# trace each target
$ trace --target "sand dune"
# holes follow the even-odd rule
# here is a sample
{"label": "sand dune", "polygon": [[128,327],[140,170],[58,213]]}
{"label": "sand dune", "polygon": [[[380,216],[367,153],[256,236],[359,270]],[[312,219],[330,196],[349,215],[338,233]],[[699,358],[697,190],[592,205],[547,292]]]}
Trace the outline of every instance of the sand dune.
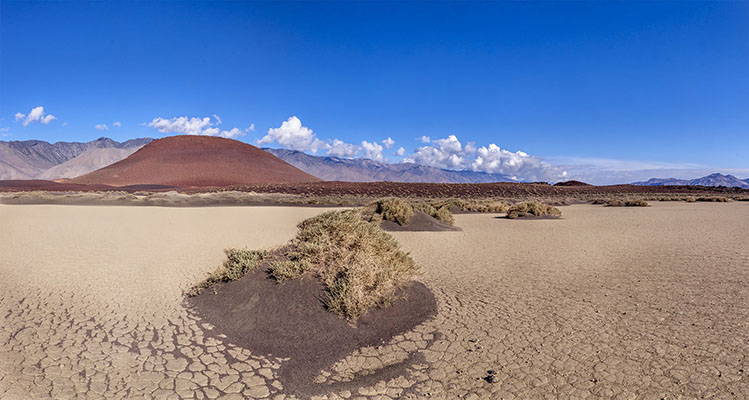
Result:
{"label": "sand dune", "polygon": [[[749,391],[745,370],[749,352],[749,241],[749,203],[736,202],[717,204],[657,203],[647,208],[607,208],[587,205],[565,206],[563,220],[512,221],[487,214],[456,214],[457,232],[395,232],[395,236],[423,268],[422,281],[434,291],[438,302],[438,317],[380,346],[361,349],[318,376],[318,393],[419,398],[429,392],[432,398],[584,398],[740,398]],[[82,390],[105,398],[232,395],[245,398],[270,397],[285,390],[277,370],[286,361],[231,344],[184,308],[183,291],[221,263],[224,246],[266,247],[281,244],[293,236],[296,222],[325,210],[317,208],[273,207],[181,208],[0,205],[0,316],[0,398],[63,398]],[[403,362],[399,368],[381,367]]]}

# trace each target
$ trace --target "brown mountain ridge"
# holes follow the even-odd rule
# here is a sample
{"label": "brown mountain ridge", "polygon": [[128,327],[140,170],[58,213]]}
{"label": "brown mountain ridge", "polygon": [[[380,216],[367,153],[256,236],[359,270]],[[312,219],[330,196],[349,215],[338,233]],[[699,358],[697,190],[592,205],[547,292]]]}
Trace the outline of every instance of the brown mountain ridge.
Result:
{"label": "brown mountain ridge", "polygon": [[291,183],[316,182],[321,180],[306,173],[270,154],[256,147],[236,140],[205,136],[181,135],[154,140],[123,160],[98,170],[70,180],[69,182],[81,184],[95,184],[115,186],[142,185],[160,185],[184,187],[214,187],[233,185],[265,183]]}

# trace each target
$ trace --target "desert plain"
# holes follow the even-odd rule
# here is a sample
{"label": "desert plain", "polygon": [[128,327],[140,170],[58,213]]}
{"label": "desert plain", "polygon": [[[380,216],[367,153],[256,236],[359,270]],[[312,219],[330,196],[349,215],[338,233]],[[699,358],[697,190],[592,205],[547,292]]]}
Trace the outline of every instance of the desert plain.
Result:
{"label": "desert plain", "polygon": [[584,204],[564,206],[562,219],[508,220],[497,214],[457,214],[455,224],[461,232],[395,232],[391,233],[422,268],[418,279],[433,292],[437,302],[436,316],[378,346],[362,348],[315,374],[313,383],[300,392],[278,377],[288,359],[240,347],[193,312],[185,300],[185,292],[221,264],[225,247],[265,248],[279,245],[294,236],[296,223],[327,210],[313,207],[187,207],[32,205],[0,205],[0,399],[139,398],[327,398],[610,399],[740,399],[749,397],[749,202],[720,203],[652,202],[650,207],[617,208]]}

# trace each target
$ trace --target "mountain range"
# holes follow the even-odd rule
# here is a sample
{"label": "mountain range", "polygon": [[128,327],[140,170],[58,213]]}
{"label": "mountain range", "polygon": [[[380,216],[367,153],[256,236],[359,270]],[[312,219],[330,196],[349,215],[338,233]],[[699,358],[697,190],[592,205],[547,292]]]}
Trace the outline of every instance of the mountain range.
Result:
{"label": "mountain range", "polygon": [[0,180],[41,179],[49,179],[68,178],[84,174],[103,167],[126,157],[154,139],[148,138],[133,139],[121,143],[104,137],[88,142],[62,142],[50,143],[38,140],[16,141],[0,141]]}
{"label": "mountain range", "polygon": [[[14,141],[0,141],[0,180],[15,180],[38,179],[52,180],[79,177],[126,159],[142,147],[155,139],[148,138],[131,139],[121,143],[105,137],[88,142],[62,142],[50,143],[38,140]],[[293,150],[263,148],[266,152],[310,175],[328,181],[366,182],[383,181],[423,183],[427,182],[442,183],[467,183],[512,182],[506,175],[481,172],[448,170],[412,163],[385,163],[363,158],[352,159],[327,156],[316,156]],[[704,177],[690,180],[670,178],[658,178],[632,183],[635,185],[654,186],[687,185],[738,187],[749,189],[749,179],[740,179],[732,175],[715,173]]]}
{"label": "mountain range", "polygon": [[703,177],[690,180],[671,178],[653,178],[646,181],[634,182],[633,185],[650,186],[671,186],[675,185],[690,186],[708,186],[715,187],[719,186],[730,187],[737,187],[747,189],[749,189],[749,179],[742,180],[730,174],[726,175],[718,173],[714,173]]}
{"label": "mountain range", "polygon": [[325,180],[332,181],[369,182],[382,181],[424,183],[475,183],[498,182],[513,182],[506,175],[471,171],[458,171],[442,169],[413,163],[400,163],[390,164],[363,158],[352,159],[327,156],[315,156],[293,150],[263,148],[268,152],[290,164],[306,172]]}

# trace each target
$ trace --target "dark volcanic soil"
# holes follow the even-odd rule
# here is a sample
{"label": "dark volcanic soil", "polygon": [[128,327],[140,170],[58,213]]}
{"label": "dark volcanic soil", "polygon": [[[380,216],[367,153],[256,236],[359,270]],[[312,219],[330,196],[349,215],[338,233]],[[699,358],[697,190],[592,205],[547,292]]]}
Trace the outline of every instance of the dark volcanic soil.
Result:
{"label": "dark volcanic soil", "polygon": [[325,292],[321,283],[309,276],[278,283],[261,270],[255,270],[239,280],[224,284],[217,288],[217,295],[208,290],[195,297],[188,298],[188,302],[203,320],[215,326],[210,334],[225,334],[229,342],[245,347],[255,353],[292,358],[284,363],[280,371],[281,382],[287,392],[310,393],[315,391],[313,379],[321,370],[330,366],[358,348],[365,346],[375,346],[386,342],[394,336],[408,331],[436,314],[436,301],[429,289],[421,283],[413,282],[398,294],[398,299],[388,307],[374,309],[360,318],[354,327],[339,316],[325,309],[323,303]]}

